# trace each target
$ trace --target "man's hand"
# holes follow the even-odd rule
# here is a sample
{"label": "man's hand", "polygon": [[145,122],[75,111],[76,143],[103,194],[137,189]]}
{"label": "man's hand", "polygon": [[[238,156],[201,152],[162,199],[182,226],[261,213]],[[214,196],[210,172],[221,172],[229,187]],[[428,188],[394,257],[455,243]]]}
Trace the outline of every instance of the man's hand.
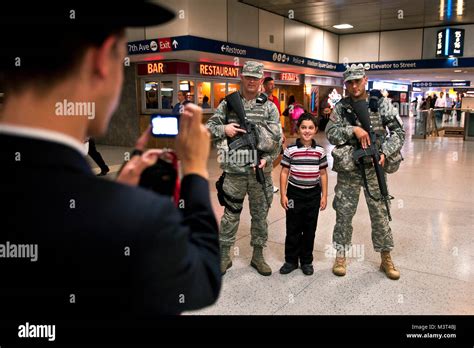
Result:
{"label": "man's hand", "polygon": [[370,138],[368,132],[366,132],[363,128],[356,126],[354,126],[353,129],[354,134],[360,142],[363,149],[367,149],[370,144]]}
{"label": "man's hand", "polygon": [[235,123],[230,123],[230,124],[224,126],[225,133],[228,137],[232,138],[238,134],[239,133],[246,133],[246,130],[239,128],[239,124]]}
{"label": "man's hand", "polygon": [[[265,167],[267,162],[266,161],[265,159],[260,159],[260,164],[258,166],[259,169],[261,169]],[[253,169],[254,173],[256,172],[256,168],[255,164],[252,164]]]}
{"label": "man's hand", "polygon": [[136,186],[139,184],[141,173],[147,168],[155,164],[159,157],[162,155],[163,151],[159,149],[151,149],[146,151],[146,152],[139,156],[133,156],[124,166],[117,177],[117,181],[121,183]]}
{"label": "man's hand", "polygon": [[151,133],[151,125],[148,126],[148,127],[137,140],[135,145],[135,149],[139,150],[144,151],[147,144],[149,140]]}
{"label": "man's hand", "polygon": [[385,156],[382,152],[380,155],[379,165],[380,164],[383,168],[384,166],[385,160]]}
{"label": "man's hand", "polygon": [[208,179],[209,176],[207,168],[207,163],[210,150],[210,134],[207,128],[202,123],[202,108],[192,103],[189,103],[184,106],[184,110],[181,116],[179,133],[176,139],[176,147],[178,156],[181,161],[183,176],[191,174],[196,174]]}
{"label": "man's hand", "polygon": [[282,195],[281,198],[281,206],[286,210],[288,210],[288,199],[286,195]]}

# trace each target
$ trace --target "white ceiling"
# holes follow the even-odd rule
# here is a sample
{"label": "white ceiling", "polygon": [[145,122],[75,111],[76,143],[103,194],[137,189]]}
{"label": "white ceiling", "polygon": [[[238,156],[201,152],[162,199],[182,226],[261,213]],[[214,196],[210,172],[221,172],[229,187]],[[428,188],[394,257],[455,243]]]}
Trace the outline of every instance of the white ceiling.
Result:
{"label": "white ceiling", "polygon": [[[295,20],[326,30],[339,34],[348,34],[364,32],[371,32],[437,26],[474,23],[474,0],[468,0],[240,0],[238,1],[287,17],[291,10]],[[349,23],[355,28],[345,30],[335,29],[332,25]]]}

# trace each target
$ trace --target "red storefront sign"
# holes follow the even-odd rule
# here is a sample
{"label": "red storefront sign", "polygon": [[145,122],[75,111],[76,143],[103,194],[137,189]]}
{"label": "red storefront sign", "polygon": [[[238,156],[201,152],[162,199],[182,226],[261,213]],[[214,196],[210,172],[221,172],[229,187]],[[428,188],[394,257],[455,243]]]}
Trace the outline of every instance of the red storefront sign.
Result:
{"label": "red storefront sign", "polygon": [[279,80],[284,81],[300,82],[299,75],[294,73],[280,73],[280,77]]}
{"label": "red storefront sign", "polygon": [[202,63],[200,64],[199,65],[199,73],[200,75],[209,76],[219,76],[226,77],[237,78],[239,74],[239,67],[237,66],[218,65],[214,64]]}
{"label": "red storefront sign", "polygon": [[189,63],[183,62],[167,62],[153,61],[155,62],[141,63],[137,65],[137,74],[140,75],[163,74],[189,74]]}

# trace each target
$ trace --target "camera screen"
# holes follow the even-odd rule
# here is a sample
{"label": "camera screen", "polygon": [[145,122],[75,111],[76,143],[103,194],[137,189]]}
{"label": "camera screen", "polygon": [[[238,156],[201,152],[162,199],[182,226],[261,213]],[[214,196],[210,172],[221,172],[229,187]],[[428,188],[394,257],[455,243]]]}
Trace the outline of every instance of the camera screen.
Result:
{"label": "camera screen", "polygon": [[152,129],[152,134],[156,137],[172,137],[177,136],[179,129],[178,115],[153,115],[151,119]]}

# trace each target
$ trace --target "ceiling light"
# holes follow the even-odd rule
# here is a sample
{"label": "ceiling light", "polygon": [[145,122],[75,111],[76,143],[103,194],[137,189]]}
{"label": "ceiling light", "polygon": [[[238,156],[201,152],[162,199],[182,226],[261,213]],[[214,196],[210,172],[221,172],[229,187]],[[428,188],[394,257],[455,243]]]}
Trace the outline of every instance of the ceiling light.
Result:
{"label": "ceiling light", "polygon": [[457,0],[457,14],[458,16],[462,16],[463,14],[463,4],[464,0]]}
{"label": "ceiling light", "polygon": [[456,82],[465,81],[463,80],[457,79],[453,79],[453,80],[450,81],[452,82]]}
{"label": "ceiling light", "polygon": [[353,26],[349,24],[341,24],[337,25],[332,26],[337,29],[349,29],[353,28]]}
{"label": "ceiling light", "polygon": [[421,82],[421,80],[412,80],[412,82]]}
{"label": "ceiling light", "polygon": [[462,72],[462,70],[454,70],[455,74],[456,73]]}
{"label": "ceiling light", "polygon": [[445,7],[444,9],[445,5],[444,0],[440,0],[439,10],[440,20],[444,20],[444,13]]}

